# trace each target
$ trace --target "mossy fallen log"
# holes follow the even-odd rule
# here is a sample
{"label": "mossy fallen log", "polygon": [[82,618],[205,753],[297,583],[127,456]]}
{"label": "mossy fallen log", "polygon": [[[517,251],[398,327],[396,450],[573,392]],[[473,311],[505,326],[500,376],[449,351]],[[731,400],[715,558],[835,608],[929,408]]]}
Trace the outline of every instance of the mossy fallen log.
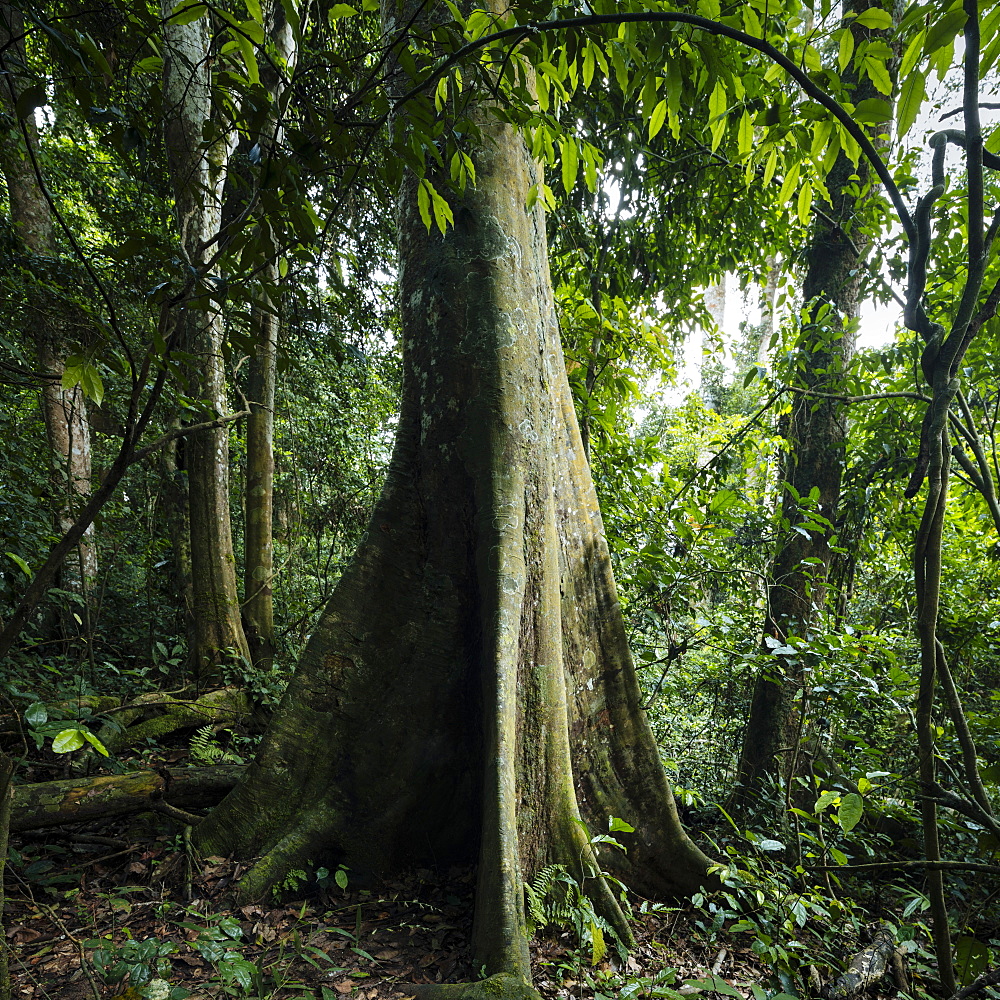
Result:
{"label": "mossy fallen log", "polygon": [[895,930],[884,924],[876,932],[871,943],[854,957],[845,973],[822,988],[821,993],[823,1000],[846,1000],[857,995],[885,976],[890,967],[891,959],[896,947],[896,939]]}
{"label": "mossy fallen log", "polygon": [[214,765],[141,771],[115,776],[95,776],[15,786],[9,830],[19,832],[112,817],[149,809],[160,801],[181,810],[215,805],[234,785],[244,770],[243,765]]}
{"label": "mossy fallen log", "polygon": [[[135,699],[118,717],[115,725],[107,724],[100,730],[99,737],[110,752],[116,753],[139,744],[147,739],[157,739],[181,729],[194,728],[212,724],[235,724],[250,717],[250,705],[245,693],[237,688],[227,687],[210,691],[193,700],[176,698],[153,692]],[[151,711],[152,716],[136,722]]]}

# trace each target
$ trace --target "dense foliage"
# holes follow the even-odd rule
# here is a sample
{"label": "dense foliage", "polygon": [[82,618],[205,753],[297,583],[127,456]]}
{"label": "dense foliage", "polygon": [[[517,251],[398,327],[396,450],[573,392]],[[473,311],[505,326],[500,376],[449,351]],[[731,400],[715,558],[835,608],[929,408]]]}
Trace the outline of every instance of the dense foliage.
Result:
{"label": "dense foliage", "polygon": [[[44,385],[86,398],[91,490],[112,474],[110,496],[91,520],[96,576],[62,570],[10,635],[0,691],[11,725],[0,736],[22,767],[111,751],[115,772],[139,768],[148,744],[115,746],[120,705],[153,691],[198,696],[183,561],[186,426],[213,420],[226,426],[235,560],[242,565],[248,500],[244,419],[261,307],[280,320],[273,441],[273,590],[276,659],[265,667],[227,652],[223,680],[246,691],[253,709],[244,721],[152,734],[204,763],[247,759],[331,590],[365,530],[388,463],[399,393],[393,202],[405,170],[417,173],[423,221],[445,233],[465,187],[475,184],[476,94],[492,93],[490,113],[519,127],[549,177],[528,194],[548,207],[550,256],[565,357],[652,726],[690,829],[712,838],[725,886],[699,917],[706,941],[743,933],[774,975],[768,989],[805,996],[810,965],[829,967],[867,919],[891,921],[918,972],[917,992],[972,982],[1000,954],[1000,913],[995,904],[1000,828],[992,807],[1000,786],[1000,542],[996,251],[1000,127],[990,125],[1000,43],[1000,5],[957,3],[833,7],[811,2],[519,4],[500,14],[449,6],[446,22],[389,53],[405,23],[381,31],[376,3],[180,3],[172,11],[126,3],[23,5],[2,2],[0,157],[8,192],[0,206],[0,625],[17,621],[27,588],[91,495],[54,442]],[[191,260],[174,206],[165,145],[164,32],[202,22],[212,25],[211,107],[202,143],[229,142],[219,233]],[[782,663],[794,683],[794,736],[782,764],[750,803],[733,795],[754,679]],[[893,328],[875,331],[824,302],[800,302],[812,234],[828,223],[858,242],[862,298],[900,304]],[[815,492],[781,503],[798,444],[789,429],[795,398],[832,399],[845,436],[840,503],[825,510]],[[793,535],[826,539],[830,564],[801,567],[815,604],[808,624],[762,640],[776,551]],[[207,412],[199,382],[200,358],[168,332],[184,309],[220,315],[228,412]],[[601,933],[573,881],[554,867],[529,898],[534,925],[572,924],[596,966]],[[51,216],[51,242],[31,245],[14,192],[34,184]],[[707,291],[728,278],[747,314],[738,331],[716,325]],[[854,165],[855,215],[838,219],[827,183],[841,153]],[[815,357],[860,334],[860,350],[809,382]],[[277,16],[296,35],[297,59],[283,62],[270,31]],[[880,95],[853,104],[849,79],[867,81]],[[408,81],[394,104],[385,83],[395,73]],[[928,890],[922,857],[944,880]]]}

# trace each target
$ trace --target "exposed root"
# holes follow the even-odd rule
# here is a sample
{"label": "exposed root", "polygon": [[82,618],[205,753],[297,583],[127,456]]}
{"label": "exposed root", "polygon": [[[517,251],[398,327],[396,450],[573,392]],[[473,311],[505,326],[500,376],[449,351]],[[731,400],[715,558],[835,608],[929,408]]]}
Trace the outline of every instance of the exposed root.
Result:
{"label": "exposed root", "polygon": [[541,1000],[540,995],[524,977],[510,973],[499,973],[479,982],[467,983],[414,985],[404,986],[409,995],[420,1000]]}

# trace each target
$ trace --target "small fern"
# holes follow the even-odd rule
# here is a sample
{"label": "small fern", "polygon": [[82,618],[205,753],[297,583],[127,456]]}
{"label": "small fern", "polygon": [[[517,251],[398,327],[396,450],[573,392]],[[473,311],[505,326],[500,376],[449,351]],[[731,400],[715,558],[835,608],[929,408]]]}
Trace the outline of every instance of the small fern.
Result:
{"label": "small fern", "polygon": [[529,934],[548,927],[573,929],[580,948],[588,950],[590,965],[597,965],[606,955],[609,940],[622,958],[627,952],[614,928],[594,910],[593,903],[563,864],[551,864],[540,869],[529,883],[524,883],[525,905]]}
{"label": "small fern", "polygon": [[215,737],[215,727],[210,724],[196,730],[192,737],[189,750],[192,759],[198,763],[207,765],[223,763],[234,763],[241,764],[245,762],[242,757],[219,744]]}

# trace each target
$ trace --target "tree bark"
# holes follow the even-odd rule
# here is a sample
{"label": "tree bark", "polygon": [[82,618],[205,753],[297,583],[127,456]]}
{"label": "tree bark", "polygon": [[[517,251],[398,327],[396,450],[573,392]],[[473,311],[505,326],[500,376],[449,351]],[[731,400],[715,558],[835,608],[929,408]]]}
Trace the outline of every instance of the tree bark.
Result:
{"label": "tree bark", "polygon": [[[260,300],[253,309],[251,320],[255,349],[250,359],[248,386],[250,413],[247,426],[247,473],[244,588],[243,614],[253,663],[257,668],[270,669],[275,652],[273,609],[273,528],[274,432],[275,385],[280,317],[277,303],[272,301],[266,289],[277,287],[280,279],[277,261],[269,260],[263,269]],[[268,12],[268,33],[276,58],[265,63],[264,81],[273,101],[258,144],[266,148],[264,170],[269,169],[270,150],[279,143],[282,132],[282,120],[288,96],[288,84],[297,61],[296,36],[288,23],[282,3],[273,3]],[[281,79],[272,69],[274,61],[285,69]]]}
{"label": "tree bark", "polygon": [[[761,654],[766,662],[755,680],[738,769],[736,802],[745,807],[755,800],[768,776],[788,777],[793,771],[799,724],[799,694],[808,678],[800,653],[774,653],[772,649],[787,649],[789,637],[807,640],[814,620],[824,605],[844,469],[847,425],[845,403],[835,399],[816,397],[813,392],[833,393],[854,355],[863,254],[869,242],[862,213],[870,169],[863,157],[856,165],[841,152],[826,180],[834,209],[816,218],[806,260],[801,360],[795,381],[805,392],[794,393],[784,435],[787,443],[781,476],[780,524],[782,535],[772,563]],[[843,76],[855,103],[880,95],[867,77],[859,79],[850,66]],[[853,23],[853,16],[870,6],[869,0],[845,0],[844,13],[858,36],[876,34]]]}
{"label": "tree bark", "polygon": [[[596,498],[570,397],[554,310],[541,207],[526,211],[524,199],[541,173],[512,129],[483,120],[475,189],[454,200],[455,225],[444,235],[426,229],[418,213],[416,180],[406,181],[399,200],[399,275],[404,374],[400,419],[388,479],[364,539],[329,603],[247,777],[197,831],[201,849],[260,857],[240,886],[246,896],[261,896],[290,869],[331,856],[361,875],[413,864],[479,859],[474,932],[475,964],[494,976],[497,993],[519,993],[529,978],[522,880],[549,862],[563,864],[578,877],[600,913],[628,940],[630,932],[600,867],[610,870],[647,896],[688,892],[707,882],[708,859],[684,834],[645,715],[624,631]],[[604,833],[611,815],[637,827],[625,840],[629,853],[594,851],[587,832]]]}
{"label": "tree bark", "polygon": [[[43,383],[40,402],[48,440],[55,461],[52,478],[56,528],[63,535],[71,528],[77,509],[91,492],[91,440],[85,400],[80,384],[64,389],[63,378],[67,353],[65,304],[48,294],[30,296],[37,357],[40,371],[48,376]],[[44,273],[55,260],[57,252],[52,213],[37,172],[38,134],[33,115],[18,119],[17,100],[24,87],[26,72],[23,14],[6,2],[0,5],[0,50],[5,72],[0,88],[0,108],[17,126],[0,130],[0,159],[8,193],[11,220],[26,249],[35,259],[35,268]],[[61,567],[59,585],[86,601],[92,582],[99,572],[92,525]],[[79,633],[72,617],[73,607],[61,616],[64,636]]]}
{"label": "tree bark", "polygon": [[[211,276],[207,274],[206,251],[220,231],[223,187],[231,146],[229,135],[222,135],[206,147],[202,140],[204,125],[212,119],[212,57],[208,14],[181,26],[166,19],[164,26],[164,99],[165,143],[182,254],[199,279],[195,293],[199,298],[185,306],[179,319],[182,346],[197,358],[198,393],[208,420],[228,412],[223,353],[224,330],[221,311],[210,297]],[[194,628],[194,646],[189,652],[199,681],[205,682],[219,678],[222,663],[237,657],[249,663],[249,650],[240,619],[230,515],[228,426],[207,429],[187,441],[185,453],[188,477]],[[164,0],[163,16],[168,19],[174,4]]]}

